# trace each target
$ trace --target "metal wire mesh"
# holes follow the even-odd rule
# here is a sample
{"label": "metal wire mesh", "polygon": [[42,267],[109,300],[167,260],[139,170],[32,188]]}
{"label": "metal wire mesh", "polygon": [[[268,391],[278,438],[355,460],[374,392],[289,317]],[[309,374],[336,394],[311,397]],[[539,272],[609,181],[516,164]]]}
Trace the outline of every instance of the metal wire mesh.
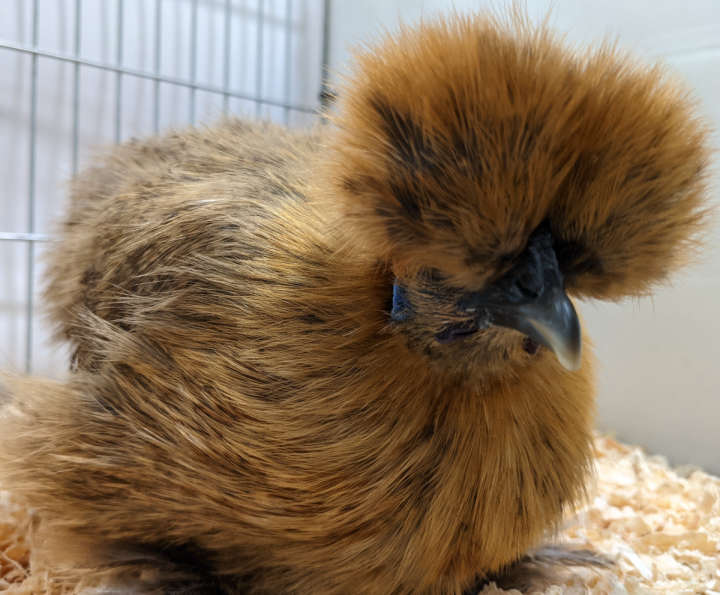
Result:
{"label": "metal wire mesh", "polygon": [[[38,243],[50,241],[52,236],[39,230],[37,224],[38,200],[38,103],[43,99],[40,88],[40,67],[46,60],[71,65],[71,86],[70,169],[74,174],[82,164],[81,153],[86,144],[81,138],[80,130],[83,117],[81,106],[81,79],[87,71],[100,71],[114,74],[114,104],[112,141],[121,142],[125,137],[123,110],[126,104],[126,82],[133,80],[150,81],[153,93],[143,109],[152,113],[151,133],[163,130],[161,95],[165,86],[188,89],[187,116],[178,120],[194,124],[198,121],[198,95],[202,93],[221,98],[221,110],[224,114],[240,111],[246,116],[264,117],[290,124],[293,114],[314,114],[327,95],[324,88],[324,75],[327,64],[327,34],[330,0],[310,0],[323,22],[314,24],[313,30],[322,36],[317,65],[318,87],[308,103],[299,102],[293,95],[293,61],[295,53],[302,50],[294,40],[296,16],[308,7],[300,0],[155,0],[141,4],[143,12],[152,4],[153,45],[146,51],[152,54],[152,69],[127,66],[126,54],[128,33],[126,0],[91,0],[103,4],[103,10],[115,10],[114,53],[111,60],[88,57],[83,54],[83,34],[87,28],[98,25],[88,21],[87,8],[98,9],[87,0],[66,0],[72,7],[72,51],[60,51],[41,46],[38,26],[43,16],[40,0],[19,0],[18,15],[30,7],[30,28],[29,43],[0,37],[0,50],[29,57],[29,100],[27,156],[26,230],[2,229],[6,226],[0,221],[0,243],[26,243],[24,303],[25,317],[23,366],[28,373],[33,367],[34,334],[37,321],[35,302]],[[222,19],[221,83],[201,80],[198,61],[199,15],[200,10]],[[189,30],[186,30],[189,68],[185,76],[168,74],[163,68],[164,26],[166,18],[175,14],[179,8],[190,9]],[[248,58],[233,50],[233,40],[243,31],[234,31],[251,22],[254,27],[254,89],[232,84],[236,63]],[[268,57],[267,47],[269,34],[273,34],[274,64],[282,63],[281,67],[270,70],[264,62]],[[266,93],[268,76],[274,77],[274,88],[282,88],[281,96]],[[233,101],[243,102],[244,110],[233,107]],[[254,104],[253,114],[248,114],[247,103]]]}

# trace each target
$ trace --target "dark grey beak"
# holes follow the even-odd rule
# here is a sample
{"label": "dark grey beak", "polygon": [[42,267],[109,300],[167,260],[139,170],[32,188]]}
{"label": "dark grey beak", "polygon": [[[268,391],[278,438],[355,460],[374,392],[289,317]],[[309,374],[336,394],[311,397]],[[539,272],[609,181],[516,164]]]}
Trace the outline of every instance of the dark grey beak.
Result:
{"label": "dark grey beak", "polygon": [[518,330],[534,341],[552,350],[562,365],[569,370],[578,370],[581,360],[581,329],[574,306],[565,293],[563,279],[553,247],[549,228],[543,226],[533,233],[526,249],[509,272],[482,291],[464,295],[458,305],[462,311],[476,314],[488,323]]}
{"label": "dark grey beak", "polygon": [[581,358],[581,331],[579,321],[574,306],[561,288],[546,288],[537,300],[515,306],[497,307],[488,307],[491,323],[520,331],[536,342],[552,350],[565,368],[572,371],[579,369]]}

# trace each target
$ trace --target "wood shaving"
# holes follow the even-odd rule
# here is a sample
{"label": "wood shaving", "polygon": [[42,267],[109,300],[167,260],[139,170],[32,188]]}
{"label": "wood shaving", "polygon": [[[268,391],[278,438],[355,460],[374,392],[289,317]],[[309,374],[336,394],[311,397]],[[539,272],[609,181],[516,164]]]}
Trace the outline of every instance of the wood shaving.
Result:
{"label": "wood shaving", "polygon": [[26,582],[30,574],[30,548],[28,543],[30,534],[30,516],[27,511],[14,501],[9,493],[5,491],[0,491],[0,591],[7,590],[14,586],[19,586]]}
{"label": "wood shaving", "polygon": [[[561,539],[607,554],[616,564],[609,569],[578,568],[568,572],[562,583],[546,588],[544,595],[578,594],[643,594],[660,593],[720,595],[720,479],[697,469],[671,469],[663,457],[645,455],[640,448],[624,445],[607,436],[597,436],[596,441],[597,478],[590,490],[590,502],[568,521],[561,534]],[[8,492],[0,491],[0,591],[11,595],[51,593],[52,569],[42,568],[33,560],[31,542],[32,516]],[[482,591],[483,595],[520,592],[502,590],[490,584]]]}
{"label": "wood shaving", "polygon": [[[560,539],[606,554],[616,563],[609,571],[584,568],[568,572],[565,582],[546,589],[544,595],[573,594],[652,594],[659,593],[720,595],[720,479],[697,469],[671,469],[666,459],[660,456],[648,456],[640,448],[624,445],[609,437],[597,436],[596,441],[596,480],[590,491],[590,503],[579,511],[567,524],[561,534]],[[520,592],[501,590],[492,585],[482,591],[483,595]]]}

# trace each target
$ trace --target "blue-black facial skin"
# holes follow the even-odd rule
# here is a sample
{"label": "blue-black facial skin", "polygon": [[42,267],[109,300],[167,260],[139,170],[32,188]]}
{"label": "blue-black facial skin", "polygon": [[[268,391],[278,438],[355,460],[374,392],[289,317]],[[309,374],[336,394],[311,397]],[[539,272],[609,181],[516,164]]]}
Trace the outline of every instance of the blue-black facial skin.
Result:
{"label": "blue-black facial skin", "polygon": [[[461,322],[449,324],[436,334],[435,338],[440,343],[447,343],[476,332],[481,328],[489,326],[489,321],[481,323],[483,315],[465,314],[467,319]],[[393,294],[391,318],[395,323],[403,323],[409,321],[416,315],[407,290],[397,278],[393,284]],[[438,282],[425,287],[421,291],[437,303],[458,302],[459,293],[448,289]]]}
{"label": "blue-black facial skin", "polygon": [[[447,343],[472,334],[493,324],[513,328],[534,337],[534,332],[525,323],[524,318],[529,311],[538,309],[552,311],[554,302],[564,297],[564,279],[553,246],[553,238],[548,224],[544,223],[533,232],[524,251],[516,260],[510,271],[481,291],[467,293],[451,290],[439,279],[423,286],[423,292],[435,298],[438,303],[452,301],[456,304],[456,313],[466,320],[451,324],[440,330],[435,337],[439,343]],[[414,310],[407,291],[396,278],[393,285],[393,296],[391,316],[392,320],[399,323],[406,322],[414,316]]]}
{"label": "blue-black facial skin", "polygon": [[412,307],[408,298],[406,289],[405,289],[396,278],[393,284],[393,290],[391,318],[394,322],[404,322],[408,320],[412,317],[413,313]]}

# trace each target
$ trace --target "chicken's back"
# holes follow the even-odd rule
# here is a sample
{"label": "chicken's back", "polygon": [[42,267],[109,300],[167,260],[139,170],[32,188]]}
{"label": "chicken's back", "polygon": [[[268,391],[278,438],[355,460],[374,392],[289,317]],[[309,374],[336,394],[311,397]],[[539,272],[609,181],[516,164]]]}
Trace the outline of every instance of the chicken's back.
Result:
{"label": "chicken's back", "polygon": [[[58,338],[71,340],[76,364],[88,363],[87,335],[94,316],[125,329],[132,325],[133,311],[141,308],[142,298],[177,292],[184,281],[172,275],[179,269],[204,268],[209,259],[226,259],[232,250],[232,259],[246,266],[277,246],[277,238],[283,236],[289,217],[277,216],[277,211],[303,201],[308,168],[319,142],[317,134],[296,132],[266,124],[253,124],[230,118],[217,126],[171,133],[165,136],[131,141],[114,148],[72,181],[70,207],[59,234],[59,240],[49,255],[45,302],[57,327]],[[303,225],[314,228],[313,213],[307,209]],[[310,234],[321,243],[320,234]],[[251,276],[262,272],[254,269]]]}
{"label": "chicken's back", "polygon": [[[170,584],[175,573],[203,577],[203,565],[229,578],[229,592],[243,592],[247,576],[259,592],[342,592],[360,568],[367,575],[392,572],[404,554],[401,546],[391,548],[395,564],[387,565],[388,552],[368,562],[332,563],[332,552],[344,559],[358,547],[377,550],[377,533],[404,544],[408,538],[389,525],[390,512],[417,494],[423,473],[388,498],[407,471],[408,459],[424,470],[434,464],[425,443],[416,455],[406,453],[426,425],[428,401],[420,408],[404,399],[396,404],[412,423],[411,430],[394,437],[393,399],[384,398],[396,374],[410,379],[397,389],[415,394],[427,384],[422,376],[409,373],[417,361],[397,362],[405,350],[402,338],[385,333],[391,282],[375,263],[346,252],[321,208],[306,197],[319,138],[266,126],[230,122],[205,131],[191,130],[163,138],[123,145],[74,181],[71,209],[50,262],[46,299],[62,337],[71,340],[75,370],[65,382],[10,381],[7,393],[12,399],[6,415],[0,415],[0,477],[41,514],[43,538],[51,537],[49,566],[60,567],[69,544],[78,551],[87,537],[90,551],[71,554],[73,589],[85,570],[129,565],[134,593]],[[388,448],[377,436],[395,444],[392,462],[377,456]],[[395,361],[392,377],[387,371],[387,361]]]}

